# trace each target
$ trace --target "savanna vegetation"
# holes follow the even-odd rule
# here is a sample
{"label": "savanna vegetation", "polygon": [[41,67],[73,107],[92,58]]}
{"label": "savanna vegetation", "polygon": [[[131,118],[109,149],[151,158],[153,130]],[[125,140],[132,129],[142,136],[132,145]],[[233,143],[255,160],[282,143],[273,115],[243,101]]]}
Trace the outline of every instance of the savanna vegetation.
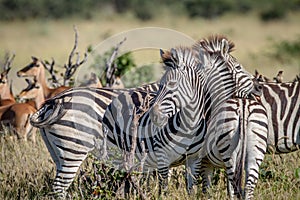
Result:
{"label": "savanna vegetation", "polygon": [[[151,2],[139,0],[119,0],[111,1],[81,0],[71,1],[45,0],[37,1],[15,0],[0,0],[0,55],[8,51],[17,54],[10,75],[14,83],[13,90],[16,95],[24,83],[15,76],[15,71],[29,63],[31,54],[49,60],[53,57],[59,70],[65,62],[74,39],[72,26],[76,23],[79,33],[79,49],[83,52],[113,35],[126,30],[140,27],[153,26],[170,28],[184,33],[196,40],[211,34],[224,34],[236,44],[236,50],[234,54],[249,72],[253,73],[255,68],[269,77],[275,76],[278,70],[284,70],[284,81],[291,81],[300,71],[300,43],[299,14],[300,0],[286,1],[281,0],[269,1],[243,1],[231,0],[219,1],[197,0],[172,1],[168,0]],[[30,142],[11,141],[9,129],[0,133],[0,199],[50,199],[47,195],[51,190],[51,184],[55,175],[55,169],[54,164],[39,134],[35,145]],[[284,155],[267,155],[261,167],[260,178],[255,191],[255,199],[300,199],[300,151]],[[120,197],[119,192],[126,174],[104,165],[90,156],[83,165],[76,180],[69,189],[70,199],[111,199]],[[160,69],[151,64],[142,67],[139,63],[148,56],[137,52],[121,55],[117,61],[118,66],[126,66],[126,71],[119,71],[125,86],[129,87],[156,80],[160,75]],[[207,199],[198,188],[190,197],[185,190],[184,169],[178,168],[173,171],[170,181],[168,194],[162,199]],[[107,49],[107,54],[97,56],[90,66],[84,65],[78,71],[94,71],[104,84],[106,79],[101,79],[106,59],[111,49]],[[213,199],[227,199],[224,170],[220,173],[214,176],[214,180],[218,183],[209,192]],[[145,181],[140,183],[141,187],[146,195],[151,199],[156,199],[158,193],[157,180],[151,176],[149,189]],[[160,52],[156,51],[150,55],[158,58]],[[138,198],[138,194],[132,193],[130,199]],[[134,174],[140,179],[140,174]]]}

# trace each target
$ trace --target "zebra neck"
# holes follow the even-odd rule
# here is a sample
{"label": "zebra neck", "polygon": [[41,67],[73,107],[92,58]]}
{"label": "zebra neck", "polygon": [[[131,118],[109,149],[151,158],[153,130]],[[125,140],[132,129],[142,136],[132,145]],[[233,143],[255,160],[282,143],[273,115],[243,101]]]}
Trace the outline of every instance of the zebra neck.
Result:
{"label": "zebra neck", "polygon": [[204,105],[205,103],[204,114],[207,119],[208,119],[213,111],[217,110],[220,105],[228,99],[231,98],[234,91],[229,87],[234,84],[232,80],[228,79],[225,75],[223,75],[217,71],[213,71],[215,72],[210,73],[208,77],[206,77],[206,80],[204,84],[205,88],[204,89],[204,98],[205,100]]}
{"label": "zebra neck", "polygon": [[194,97],[190,103],[185,107],[180,110],[175,116],[177,122],[180,122],[180,126],[179,129],[183,129],[181,130],[192,132],[196,130],[196,129],[199,125],[200,124],[203,117],[204,109],[204,105],[203,90],[201,87],[199,90],[200,91],[197,96]]}

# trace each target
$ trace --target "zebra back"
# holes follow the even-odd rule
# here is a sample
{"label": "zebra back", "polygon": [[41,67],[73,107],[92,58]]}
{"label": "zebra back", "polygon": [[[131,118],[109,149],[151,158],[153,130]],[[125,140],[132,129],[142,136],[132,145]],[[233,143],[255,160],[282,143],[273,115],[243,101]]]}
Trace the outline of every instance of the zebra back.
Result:
{"label": "zebra back", "polygon": [[279,153],[287,153],[298,150],[300,147],[300,85],[298,80],[294,82],[287,83],[263,83],[263,87],[261,99],[262,103],[267,111],[269,124],[270,124],[269,130],[268,145],[268,152]]}
{"label": "zebra back", "polygon": [[229,188],[230,190],[228,194],[232,197],[235,195],[240,195],[244,193],[241,190],[242,186],[243,172],[245,169],[245,183],[246,199],[252,198],[254,189],[259,175],[259,167],[262,162],[267,148],[268,124],[267,114],[265,109],[262,104],[256,101],[247,99],[230,99],[220,106],[220,108],[208,123],[207,133],[205,139],[204,149],[199,154],[200,159],[202,160],[201,169],[201,174],[203,178],[203,191],[206,191],[211,184],[208,178],[210,175],[214,167],[222,167],[226,169]]}

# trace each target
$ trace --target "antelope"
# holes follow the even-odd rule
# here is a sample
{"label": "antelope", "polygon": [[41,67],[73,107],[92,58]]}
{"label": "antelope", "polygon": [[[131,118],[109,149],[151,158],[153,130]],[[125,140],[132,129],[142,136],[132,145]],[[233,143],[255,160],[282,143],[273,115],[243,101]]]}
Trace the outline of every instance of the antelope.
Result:
{"label": "antelope", "polygon": [[38,110],[44,102],[45,100],[44,96],[43,89],[39,84],[35,78],[33,82],[31,80],[27,79],[25,79],[28,85],[26,88],[21,91],[19,95],[18,95],[20,99],[34,99],[35,106]]}
{"label": "antelope", "polygon": [[[11,87],[8,80],[7,75],[10,69],[9,65],[5,71],[1,73],[0,81],[1,97],[0,118],[1,123],[5,126],[12,128],[12,130],[16,135],[18,139],[22,139],[26,141],[29,138],[35,143],[36,128],[30,124],[30,117],[37,111],[34,107],[26,103],[16,103],[16,102],[11,90]],[[1,131],[4,127],[0,127]]]}
{"label": "antelope", "polygon": [[4,106],[9,105],[16,103],[15,99],[12,93],[12,88],[10,87],[8,87],[8,74],[11,68],[10,67],[11,63],[13,60],[15,56],[14,54],[10,59],[8,55],[7,57],[3,67],[4,70],[3,71],[0,75],[0,106]]}
{"label": "antelope", "polygon": [[50,98],[63,91],[70,88],[70,87],[65,86],[61,86],[57,88],[51,88],[47,86],[45,75],[45,63],[33,56],[32,57],[32,62],[17,72],[17,76],[20,77],[34,77],[41,86],[43,88],[44,96],[46,99]]}

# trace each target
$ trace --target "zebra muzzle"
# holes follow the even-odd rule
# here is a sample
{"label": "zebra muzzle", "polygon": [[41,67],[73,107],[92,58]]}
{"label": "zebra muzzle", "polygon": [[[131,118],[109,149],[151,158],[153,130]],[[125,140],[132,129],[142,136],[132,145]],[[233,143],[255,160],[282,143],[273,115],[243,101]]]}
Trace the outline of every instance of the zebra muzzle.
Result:
{"label": "zebra muzzle", "polygon": [[159,105],[155,104],[152,108],[150,112],[150,117],[152,121],[156,126],[160,127],[164,126],[167,122],[168,121],[168,117],[164,114],[162,112],[160,108],[159,109]]}

